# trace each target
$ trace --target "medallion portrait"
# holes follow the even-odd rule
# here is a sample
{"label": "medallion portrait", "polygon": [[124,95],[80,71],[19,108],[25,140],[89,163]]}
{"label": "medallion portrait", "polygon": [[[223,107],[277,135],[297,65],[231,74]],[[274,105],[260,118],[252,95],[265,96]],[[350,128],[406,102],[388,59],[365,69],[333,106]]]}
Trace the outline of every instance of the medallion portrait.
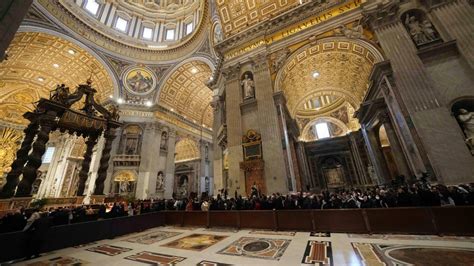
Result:
{"label": "medallion portrait", "polygon": [[125,72],[124,79],[124,84],[127,89],[131,92],[135,94],[146,94],[152,91],[156,84],[156,78],[150,70],[141,67],[137,67],[129,70]]}

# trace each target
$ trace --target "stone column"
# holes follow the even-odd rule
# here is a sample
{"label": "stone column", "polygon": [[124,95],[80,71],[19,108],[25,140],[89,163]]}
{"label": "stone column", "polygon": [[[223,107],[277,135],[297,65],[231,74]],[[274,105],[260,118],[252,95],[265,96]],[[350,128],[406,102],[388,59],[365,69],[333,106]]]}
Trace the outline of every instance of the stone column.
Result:
{"label": "stone column", "polygon": [[223,73],[226,79],[225,84],[225,92],[227,132],[229,171],[228,170],[229,177],[228,179],[229,195],[232,195],[236,189],[239,194],[245,195],[245,177],[244,173],[240,168],[239,163],[243,161],[242,136],[242,126],[240,104],[242,98],[239,79],[240,73],[240,65],[229,67],[223,71]]}
{"label": "stone column", "polygon": [[55,151],[47,172],[45,179],[42,182],[38,194],[38,198],[49,197],[57,197],[59,196],[63,181],[65,179],[66,169],[68,162],[67,158],[70,154],[74,144],[75,138],[65,134],[62,134],[59,138],[55,146]]}
{"label": "stone column", "polygon": [[158,156],[155,155],[160,151],[160,145],[161,135],[159,131],[158,125],[154,123],[146,123],[142,141],[140,158],[141,158],[139,169],[139,173],[137,183],[136,193],[136,197],[140,199],[146,199],[151,195],[155,195],[156,186],[156,182],[158,171]]}
{"label": "stone column", "polygon": [[362,130],[363,134],[371,161],[377,175],[377,179],[372,181],[376,184],[381,184],[388,180],[388,174],[386,169],[385,162],[383,155],[381,151],[374,132],[373,129],[368,129],[362,126]]}
{"label": "stone column", "polygon": [[427,155],[425,163],[432,169],[436,178],[440,181],[447,184],[456,184],[470,181],[474,175],[474,160],[467,148],[462,137],[460,137],[457,123],[444,103],[440,102],[440,98],[436,90],[431,82],[424,65],[417,53],[418,51],[406,29],[400,20],[395,20],[383,26],[375,27],[375,31],[377,38],[392,66],[395,80],[399,94],[405,105],[410,116],[410,126],[417,132],[422,147]]}
{"label": "stone column", "polygon": [[212,104],[214,113],[213,128],[213,142],[211,145],[212,151],[212,157],[209,159],[213,161],[212,165],[213,173],[213,189],[210,194],[218,194],[218,190],[224,189],[223,170],[223,162],[222,149],[218,137],[219,131],[220,129],[224,130],[223,125],[224,127],[223,118],[223,114],[222,110],[223,106],[222,101],[220,101],[218,96],[214,96],[214,99]]}
{"label": "stone column", "polygon": [[411,177],[408,168],[403,151],[401,147],[392,125],[392,122],[388,113],[383,113],[380,119],[381,123],[382,122],[386,132],[390,144],[390,148],[394,158],[399,174],[404,175],[407,179]]}
{"label": "stone column", "polygon": [[358,185],[366,185],[370,183],[371,182],[367,182],[366,178],[367,174],[367,170],[362,160],[358,144],[356,137],[357,132],[352,132],[349,134],[351,153],[355,167],[358,178]]}
{"label": "stone column", "polygon": [[31,195],[32,185],[37,177],[37,170],[41,165],[42,161],[42,157],[44,153],[46,148],[46,144],[49,139],[49,135],[55,123],[56,113],[55,111],[47,111],[46,113],[41,115],[39,123],[40,123],[40,129],[38,133],[37,137],[33,145],[33,150],[28,156],[28,161],[23,171],[23,178],[18,185],[15,197],[27,197]]}
{"label": "stone column", "polygon": [[23,19],[27,13],[29,8],[33,1],[34,0],[2,0],[0,3],[0,9],[1,13],[0,20],[0,62],[4,61],[5,55],[5,51],[9,46]]}
{"label": "stone column", "polygon": [[[97,143],[94,148],[93,151],[90,167],[89,171],[88,180],[86,183],[84,203],[88,204],[90,200],[90,197],[93,193],[95,186],[95,182],[97,178],[98,174],[98,170],[100,166],[101,152],[103,149],[105,144],[105,140],[103,136],[99,136]],[[108,190],[109,186],[104,186],[104,190]],[[104,191],[104,194],[108,194],[108,191]],[[104,184],[108,184],[106,181]]]}
{"label": "stone column", "polygon": [[474,69],[474,49],[472,48],[474,37],[473,33],[474,31],[474,7],[466,0],[457,0],[453,1],[445,1],[449,3],[434,8],[431,12],[431,14],[434,18],[432,22],[439,31],[445,41],[451,40],[455,40],[460,51],[470,66]]}
{"label": "stone column", "polygon": [[6,178],[7,181],[5,185],[4,185],[0,194],[0,198],[8,198],[13,197],[16,188],[19,182],[19,177],[22,173],[23,167],[27,160],[29,151],[31,150],[32,144],[35,137],[38,132],[39,126],[38,121],[31,121],[29,125],[23,130],[25,136],[19,149],[16,154],[16,158],[12,164],[11,169]]}
{"label": "stone column", "polygon": [[[112,177],[113,179],[114,167],[112,163],[107,170],[107,172],[106,179],[104,183],[105,184],[104,189],[104,194],[107,195],[112,191],[113,182]],[[119,150],[119,147],[123,130],[123,128],[119,128],[118,130],[117,128],[117,135],[120,136],[115,138],[112,144],[111,155],[112,156],[117,155]],[[103,149],[103,143],[100,148]],[[94,171],[95,172],[99,171],[98,170],[98,169]],[[105,144],[105,141],[102,142]]]}
{"label": "stone column", "polygon": [[174,185],[175,167],[175,156],[176,134],[176,130],[170,128],[168,132],[168,138],[167,153],[165,171],[165,176],[164,193],[163,197],[166,199],[171,199],[172,197]]}
{"label": "stone column", "polygon": [[273,96],[273,91],[272,80],[266,56],[261,55],[252,59],[253,63],[255,87],[255,95],[257,100],[258,110],[257,115],[261,133],[263,158],[265,162],[264,167],[267,191],[271,193],[276,192],[287,193],[288,189],[287,179],[282,144],[283,137],[280,132],[278,124],[278,115]]}
{"label": "stone column", "polygon": [[76,195],[79,196],[84,196],[85,184],[88,178],[89,171],[93,152],[94,146],[96,145],[98,137],[97,135],[93,135],[88,137],[86,143],[85,141],[86,147],[86,149],[79,174],[78,189]]}
{"label": "stone column", "polygon": [[106,178],[107,174],[107,170],[109,166],[110,157],[111,157],[110,153],[112,146],[113,141],[115,137],[115,129],[111,128],[108,128],[104,133],[105,143],[101,155],[100,163],[98,171],[98,175],[96,180],[95,185],[94,195],[104,195],[104,182]]}

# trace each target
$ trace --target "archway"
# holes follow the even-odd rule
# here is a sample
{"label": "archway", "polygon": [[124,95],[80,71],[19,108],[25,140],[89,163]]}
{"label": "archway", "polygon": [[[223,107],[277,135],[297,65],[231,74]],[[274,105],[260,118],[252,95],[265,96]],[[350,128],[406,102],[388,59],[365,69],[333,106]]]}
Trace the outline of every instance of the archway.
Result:
{"label": "archway", "polygon": [[174,68],[165,76],[164,81],[160,88],[158,96],[158,104],[171,111],[183,117],[184,119],[201,127],[212,128],[213,116],[212,108],[210,104],[212,100],[212,92],[206,85],[210,80],[214,67],[211,61],[206,58],[197,57],[188,59],[178,65]]}

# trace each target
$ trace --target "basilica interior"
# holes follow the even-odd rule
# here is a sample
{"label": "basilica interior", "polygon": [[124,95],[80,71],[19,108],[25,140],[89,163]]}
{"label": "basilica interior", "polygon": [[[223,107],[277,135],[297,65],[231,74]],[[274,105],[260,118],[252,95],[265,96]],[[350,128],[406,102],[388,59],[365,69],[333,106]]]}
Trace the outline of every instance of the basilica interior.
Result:
{"label": "basilica interior", "polygon": [[[0,263],[51,250],[55,255],[45,255],[26,265],[135,264],[196,265],[406,265],[472,265],[474,261],[474,228],[474,168],[474,1],[465,0],[1,0],[0,9],[0,218],[0,242],[13,241],[10,253],[0,256]],[[15,227],[13,220],[15,215],[24,215],[25,226]],[[20,247],[25,239],[39,239],[27,248]],[[42,228],[39,217],[50,217],[47,229]],[[71,240],[57,242],[62,234],[71,234]],[[62,224],[59,213],[65,213],[66,225]],[[97,236],[83,236],[86,229]],[[45,229],[48,236],[35,233]]]}

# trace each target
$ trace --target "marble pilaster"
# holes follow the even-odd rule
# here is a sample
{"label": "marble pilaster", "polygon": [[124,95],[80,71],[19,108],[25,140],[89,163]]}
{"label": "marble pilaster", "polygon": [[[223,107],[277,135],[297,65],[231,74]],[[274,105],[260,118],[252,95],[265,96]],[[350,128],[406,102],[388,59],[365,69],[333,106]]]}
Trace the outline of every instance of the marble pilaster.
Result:
{"label": "marble pilaster", "polygon": [[172,198],[174,184],[175,162],[175,157],[176,135],[176,130],[171,128],[168,132],[168,143],[167,148],[166,165],[164,173],[165,173],[165,177],[164,192],[163,196],[166,200]]}

